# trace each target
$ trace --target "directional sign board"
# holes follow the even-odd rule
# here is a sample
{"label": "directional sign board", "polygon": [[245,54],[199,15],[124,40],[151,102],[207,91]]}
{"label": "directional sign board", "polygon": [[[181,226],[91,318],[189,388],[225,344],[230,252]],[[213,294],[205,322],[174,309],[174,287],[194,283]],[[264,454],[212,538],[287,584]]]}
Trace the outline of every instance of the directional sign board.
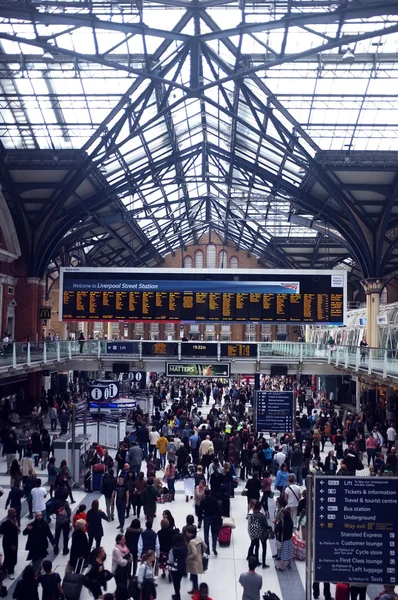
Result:
{"label": "directional sign board", "polygon": [[256,424],[258,432],[280,432],[285,433],[292,432],[294,428],[295,399],[293,391],[258,391],[256,397]]}
{"label": "directional sign board", "polygon": [[397,584],[398,520],[398,479],[393,477],[315,477],[314,524],[314,580],[319,581],[329,581],[393,584]]}

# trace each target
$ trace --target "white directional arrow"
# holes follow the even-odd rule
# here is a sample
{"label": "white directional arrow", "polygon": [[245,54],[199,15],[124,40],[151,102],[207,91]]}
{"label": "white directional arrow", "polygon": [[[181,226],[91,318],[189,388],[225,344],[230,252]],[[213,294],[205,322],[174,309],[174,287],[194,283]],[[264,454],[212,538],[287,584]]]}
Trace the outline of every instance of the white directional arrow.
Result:
{"label": "white directional arrow", "polygon": [[319,510],[321,511],[321,512],[325,510],[324,506],[321,506]]}
{"label": "white directional arrow", "polygon": [[321,497],[320,502],[324,502],[325,501],[323,497],[322,499]]}
{"label": "white directional arrow", "polygon": [[324,480],[320,480],[320,484],[322,484],[326,482]]}
{"label": "white directional arrow", "polygon": [[324,494],[325,493],[323,489],[321,489],[320,492],[320,494]]}

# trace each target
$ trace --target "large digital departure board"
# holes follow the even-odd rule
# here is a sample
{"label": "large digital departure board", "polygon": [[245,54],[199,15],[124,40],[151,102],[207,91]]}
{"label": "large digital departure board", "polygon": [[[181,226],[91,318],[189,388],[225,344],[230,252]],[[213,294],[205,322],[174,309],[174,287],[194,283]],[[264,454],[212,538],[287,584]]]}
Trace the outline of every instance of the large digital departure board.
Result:
{"label": "large digital departure board", "polygon": [[346,311],[346,271],[267,270],[201,269],[162,269],[62,268],[61,274],[60,313],[63,321],[119,321],[134,322],[138,321],[177,322],[231,322],[344,324]]}

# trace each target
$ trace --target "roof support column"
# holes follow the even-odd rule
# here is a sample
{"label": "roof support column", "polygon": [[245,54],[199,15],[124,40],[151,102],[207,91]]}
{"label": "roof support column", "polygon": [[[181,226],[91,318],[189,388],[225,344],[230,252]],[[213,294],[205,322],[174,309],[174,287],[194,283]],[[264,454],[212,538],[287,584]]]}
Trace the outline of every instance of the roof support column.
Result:
{"label": "roof support column", "polygon": [[379,348],[379,326],[377,320],[379,314],[380,296],[386,282],[381,278],[368,278],[361,281],[363,287],[366,295],[367,334],[367,343],[372,348]]}

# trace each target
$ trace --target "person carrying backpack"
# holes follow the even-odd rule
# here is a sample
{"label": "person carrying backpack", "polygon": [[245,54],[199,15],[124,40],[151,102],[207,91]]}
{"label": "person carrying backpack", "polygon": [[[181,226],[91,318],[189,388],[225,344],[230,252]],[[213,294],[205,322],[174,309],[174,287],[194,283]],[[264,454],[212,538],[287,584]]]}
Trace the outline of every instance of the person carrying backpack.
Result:
{"label": "person carrying backpack", "polygon": [[55,508],[56,519],[55,530],[55,539],[54,552],[56,555],[59,551],[59,543],[61,531],[63,535],[63,555],[67,555],[69,552],[68,543],[69,537],[69,533],[71,526],[71,510],[67,501],[66,498],[57,501]]}

